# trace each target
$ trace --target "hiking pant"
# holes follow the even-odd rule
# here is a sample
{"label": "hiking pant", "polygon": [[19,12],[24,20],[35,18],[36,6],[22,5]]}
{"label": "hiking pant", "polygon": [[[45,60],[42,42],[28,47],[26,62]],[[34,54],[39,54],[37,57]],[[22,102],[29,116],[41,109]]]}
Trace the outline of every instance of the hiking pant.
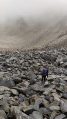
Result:
{"label": "hiking pant", "polygon": [[44,81],[44,84],[46,80],[46,76],[42,76],[42,84]]}

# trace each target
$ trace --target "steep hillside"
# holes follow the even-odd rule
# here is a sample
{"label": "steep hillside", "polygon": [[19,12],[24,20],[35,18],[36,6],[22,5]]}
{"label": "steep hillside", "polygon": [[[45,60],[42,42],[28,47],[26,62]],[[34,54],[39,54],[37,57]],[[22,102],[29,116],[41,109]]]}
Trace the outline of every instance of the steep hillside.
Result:
{"label": "steep hillside", "polygon": [[21,18],[22,19],[18,19],[15,23],[15,21],[11,21],[10,24],[6,24],[5,26],[0,25],[0,48],[2,49],[6,48],[7,49],[24,49],[22,50],[26,49],[41,48],[48,48],[46,49],[56,48],[67,47],[67,25],[66,18],[53,25],[49,24],[48,26],[47,23],[40,21],[39,23],[38,21],[36,22],[32,21],[34,22],[28,22]]}

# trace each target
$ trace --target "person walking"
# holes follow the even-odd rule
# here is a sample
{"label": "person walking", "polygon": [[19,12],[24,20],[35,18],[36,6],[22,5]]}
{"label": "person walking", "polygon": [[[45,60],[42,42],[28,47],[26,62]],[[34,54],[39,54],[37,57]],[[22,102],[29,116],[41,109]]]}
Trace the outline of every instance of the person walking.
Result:
{"label": "person walking", "polygon": [[46,78],[47,76],[48,78],[48,70],[47,66],[44,66],[42,73],[41,72],[42,78],[42,84],[44,82],[45,84]]}

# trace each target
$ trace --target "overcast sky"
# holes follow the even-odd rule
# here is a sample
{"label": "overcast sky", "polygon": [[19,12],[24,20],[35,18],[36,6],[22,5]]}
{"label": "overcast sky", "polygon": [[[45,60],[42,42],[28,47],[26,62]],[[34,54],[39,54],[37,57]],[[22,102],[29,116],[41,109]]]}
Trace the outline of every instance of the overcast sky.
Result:
{"label": "overcast sky", "polygon": [[43,15],[47,17],[48,18],[49,16],[54,17],[54,15],[56,16],[58,14],[62,16],[66,14],[67,12],[67,0],[0,0],[0,21],[4,21],[8,18],[14,18],[22,16],[25,17],[31,17],[36,18],[40,16],[41,15]]}

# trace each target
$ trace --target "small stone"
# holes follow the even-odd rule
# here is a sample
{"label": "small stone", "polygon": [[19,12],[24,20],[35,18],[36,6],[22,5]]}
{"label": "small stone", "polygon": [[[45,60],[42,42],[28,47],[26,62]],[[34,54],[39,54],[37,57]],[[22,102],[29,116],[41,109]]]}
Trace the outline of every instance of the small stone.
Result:
{"label": "small stone", "polygon": [[17,96],[19,94],[17,90],[13,89],[11,89],[12,94]]}

